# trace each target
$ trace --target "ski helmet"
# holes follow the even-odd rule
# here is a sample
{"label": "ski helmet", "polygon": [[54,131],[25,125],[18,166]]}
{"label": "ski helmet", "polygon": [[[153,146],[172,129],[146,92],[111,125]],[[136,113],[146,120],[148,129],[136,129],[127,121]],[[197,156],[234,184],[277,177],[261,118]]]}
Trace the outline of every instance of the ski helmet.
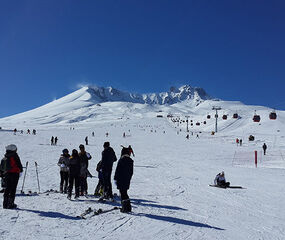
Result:
{"label": "ski helmet", "polygon": [[13,144],[8,145],[6,147],[6,151],[11,151],[16,152],[17,150],[17,146]]}
{"label": "ski helmet", "polygon": [[68,152],[68,149],[64,149],[62,150],[63,154],[68,154],[69,150]]}

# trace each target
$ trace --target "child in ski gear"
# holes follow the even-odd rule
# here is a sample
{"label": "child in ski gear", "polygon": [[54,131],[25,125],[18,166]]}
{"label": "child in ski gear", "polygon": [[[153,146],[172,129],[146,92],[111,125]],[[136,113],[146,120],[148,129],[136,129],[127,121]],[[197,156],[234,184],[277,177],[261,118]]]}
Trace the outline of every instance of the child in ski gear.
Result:
{"label": "child in ski gear", "polygon": [[68,182],[69,170],[67,166],[68,162],[68,161],[70,157],[68,150],[69,149],[63,149],[62,154],[59,159],[58,164],[58,165],[60,168],[60,178],[61,176],[60,185],[60,192],[63,193],[67,193]]}
{"label": "child in ski gear", "polygon": [[112,191],[111,176],[113,164],[117,159],[117,158],[113,149],[113,148],[110,147],[110,143],[109,142],[105,142],[103,146],[104,148],[104,150],[102,152],[102,160],[101,158],[102,164],[102,173],[103,177],[104,193],[104,198],[108,199],[111,198],[112,200],[113,196]]}
{"label": "child in ski gear", "polygon": [[6,183],[6,187],[4,192],[3,207],[4,208],[12,209],[17,207],[17,206],[14,202],[15,198],[16,190],[18,184],[19,176],[23,169],[20,159],[17,153],[17,149],[16,145],[12,144],[6,146],[6,153],[4,157],[1,162],[0,171],[4,174]]}
{"label": "child in ski gear", "polygon": [[88,161],[92,158],[90,154],[84,150],[86,149],[82,143],[79,147],[80,151],[79,155],[80,163],[80,195],[86,195],[88,190],[87,177],[90,174],[88,170]]}
{"label": "child in ski gear", "polygon": [[225,175],[223,171],[221,173],[217,174],[215,180],[214,179],[214,184],[221,187],[228,187],[230,186],[230,182],[226,182]]}
{"label": "child in ski gear", "polygon": [[103,190],[104,192],[103,188],[104,184],[103,186],[103,181],[102,166],[102,161],[99,161],[97,165],[96,170],[98,173],[98,178],[99,180],[97,185],[95,189],[94,195],[97,196],[102,196],[103,194]]}
{"label": "child in ski gear", "polygon": [[117,187],[120,190],[122,208],[121,211],[124,212],[131,212],[131,205],[129,197],[127,192],[130,186],[130,182],[133,174],[133,161],[130,157],[130,153],[128,148],[123,148],[121,151],[121,157],[118,162],[115,172],[114,180],[115,180]]}
{"label": "child in ski gear", "polygon": [[267,145],[264,143],[262,147],[264,152],[264,155],[266,155]]}
{"label": "child in ski gear", "polygon": [[75,198],[78,198],[79,196],[80,178],[80,159],[78,153],[78,152],[75,148],[74,150],[73,148],[71,157],[68,159],[67,166],[69,169],[69,180],[68,195],[68,199],[71,199],[72,192],[74,181],[75,183]]}

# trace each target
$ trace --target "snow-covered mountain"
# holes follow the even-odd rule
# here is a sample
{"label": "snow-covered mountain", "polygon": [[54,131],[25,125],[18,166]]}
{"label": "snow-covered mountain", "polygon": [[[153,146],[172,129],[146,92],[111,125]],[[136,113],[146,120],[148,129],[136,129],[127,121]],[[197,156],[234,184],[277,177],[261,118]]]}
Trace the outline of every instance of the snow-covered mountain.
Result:
{"label": "snow-covered mountain", "polygon": [[[168,92],[147,94],[136,94],[125,92],[109,87],[108,88],[89,86],[83,87],[63,97],[35,109],[8,117],[0,119],[0,127],[19,128],[26,126],[64,124],[92,124],[100,122],[124,121],[128,119],[156,118],[158,114],[164,117],[170,114],[184,118],[189,115],[194,125],[190,127],[195,131],[212,131],[215,126],[212,107],[219,105],[222,109],[220,112],[219,125],[220,129],[234,131],[242,128],[251,130],[256,128],[257,124],[252,121],[253,114],[257,111],[261,118],[262,126],[272,126],[272,121],[267,117],[272,110],[266,107],[258,106],[249,106],[237,101],[225,101],[214,99],[207,94],[203,89],[186,85],[179,88],[171,87]],[[279,126],[285,123],[285,113],[278,110],[278,118],[276,122],[276,129],[280,128]],[[238,113],[239,119],[232,118],[234,113]],[[229,119],[226,121],[221,118],[222,115],[226,115]],[[208,114],[212,115],[212,119],[207,119]],[[196,125],[199,121],[200,125]]]}
{"label": "snow-covered mountain", "polygon": [[200,88],[192,87],[188,85],[184,85],[179,88],[171,87],[169,91],[160,93],[141,94],[137,94],[125,92],[116,89],[112,87],[106,87],[108,88],[93,86],[88,86],[87,88],[83,88],[90,94],[90,100],[97,103],[108,102],[115,102],[113,101],[122,102],[126,102],[146,104],[173,104],[181,102],[187,100],[193,100],[197,102],[202,102],[200,101],[211,99],[211,97],[206,93],[204,89]]}

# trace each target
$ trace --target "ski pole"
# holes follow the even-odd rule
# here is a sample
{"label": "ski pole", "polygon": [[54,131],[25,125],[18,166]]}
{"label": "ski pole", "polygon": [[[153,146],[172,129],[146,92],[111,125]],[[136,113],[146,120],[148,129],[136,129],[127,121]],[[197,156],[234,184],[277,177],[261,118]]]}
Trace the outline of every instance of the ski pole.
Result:
{"label": "ski pole", "polygon": [[28,164],[28,162],[26,162],[26,164],[24,176],[22,186],[21,193],[23,193],[23,190],[26,176]]}
{"label": "ski pole", "polygon": [[35,162],[36,171],[38,186],[39,192],[40,194],[40,186],[39,181],[38,170],[37,166],[38,166],[37,162]]}

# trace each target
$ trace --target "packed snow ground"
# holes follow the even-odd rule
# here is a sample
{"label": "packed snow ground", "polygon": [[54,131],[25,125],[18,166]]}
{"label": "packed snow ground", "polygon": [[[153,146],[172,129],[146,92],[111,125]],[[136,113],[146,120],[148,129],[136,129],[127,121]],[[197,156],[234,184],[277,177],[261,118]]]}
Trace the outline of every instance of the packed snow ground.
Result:
{"label": "packed snow ground", "polygon": [[[17,196],[15,201],[20,208],[16,210],[8,210],[0,208],[1,223],[0,228],[0,239],[164,239],[238,239],[284,239],[285,227],[284,193],[285,171],[285,137],[284,118],[273,121],[268,120],[258,129],[258,123],[244,123],[242,118],[239,122],[222,123],[224,130],[213,136],[208,131],[194,132],[187,141],[184,125],[182,130],[165,118],[159,119],[150,117],[130,120],[116,120],[103,123],[89,123],[57,126],[45,125],[36,125],[37,135],[28,135],[24,126],[25,134],[0,131],[0,154],[5,155],[5,145],[13,143],[18,146],[18,153],[23,164],[29,162],[24,190],[38,191],[34,161],[38,162],[41,193],[47,189],[59,189],[59,170],[57,162],[63,148],[78,149],[79,144],[84,143],[84,137],[89,136],[89,145],[85,148],[92,156],[89,167],[90,172],[96,177],[96,165],[100,159],[104,141],[110,141],[118,157],[121,149],[120,145],[132,145],[135,153],[134,162],[134,173],[129,192],[133,209],[131,215],[114,211],[84,220],[75,218],[89,207],[107,209],[120,204],[119,200],[115,203],[98,203],[96,198],[92,197],[98,178],[88,178],[90,198],[80,197],[79,201],[69,201],[64,194],[54,193],[35,196]],[[228,181],[233,185],[241,185],[246,189],[222,189],[209,187],[217,173],[224,170]],[[260,157],[262,142],[268,143],[268,156]],[[57,136],[59,141],[57,146],[50,146],[50,136]],[[254,132],[257,139],[253,142],[247,142],[249,132]],[[259,160],[257,169],[254,165],[254,150],[258,151]],[[235,143],[235,137],[243,138],[243,145],[238,147]],[[18,183],[18,194],[22,187],[23,175]],[[118,192],[113,183],[114,193]],[[123,131],[128,136],[123,139]],[[96,137],[90,136],[93,130]],[[1,204],[3,200],[2,193],[0,198]],[[233,128],[233,124],[240,125]],[[107,131],[109,136],[104,136]],[[198,132],[199,138],[195,137]],[[69,129],[75,127],[74,131]]]}

